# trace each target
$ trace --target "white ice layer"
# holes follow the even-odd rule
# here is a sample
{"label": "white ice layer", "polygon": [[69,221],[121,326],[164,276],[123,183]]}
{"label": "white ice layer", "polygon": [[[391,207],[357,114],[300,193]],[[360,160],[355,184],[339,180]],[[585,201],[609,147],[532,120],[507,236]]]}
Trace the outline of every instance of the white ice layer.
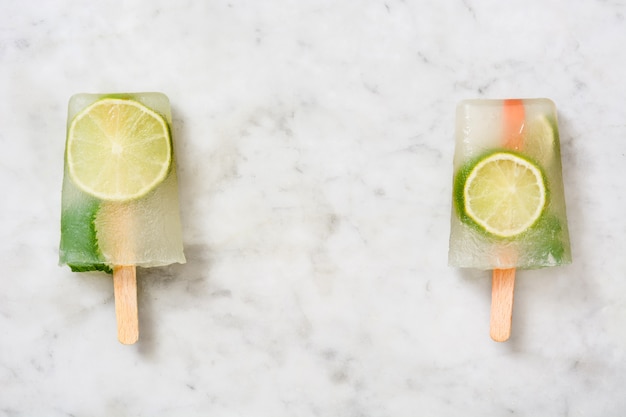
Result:
{"label": "white ice layer", "polygon": [[96,233],[100,250],[107,261],[114,265],[136,265],[146,267],[159,266],[174,263],[184,263],[181,227],[179,216],[177,181],[175,168],[166,179],[152,192],[144,198],[124,203],[108,202],[102,202],[95,218]]}

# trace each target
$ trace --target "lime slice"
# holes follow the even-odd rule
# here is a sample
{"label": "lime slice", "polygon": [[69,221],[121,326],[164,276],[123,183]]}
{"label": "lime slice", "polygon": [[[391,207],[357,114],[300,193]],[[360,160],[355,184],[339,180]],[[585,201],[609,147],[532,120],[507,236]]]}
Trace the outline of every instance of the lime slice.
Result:
{"label": "lime slice", "polygon": [[547,201],[547,190],[543,173],[539,167],[527,159],[515,153],[503,151],[489,154],[461,171],[457,177],[455,188],[457,199],[457,204],[462,212],[461,218],[467,222],[472,223],[492,235],[505,238],[517,236],[532,227],[541,216]]}
{"label": "lime slice", "polygon": [[551,122],[546,115],[540,115],[526,124],[523,135],[524,151],[543,166],[547,166],[554,158],[556,142],[556,130]]}
{"label": "lime slice", "polygon": [[106,98],[95,102],[76,115],[68,128],[67,151],[66,157],[70,176],[74,183],[85,192],[102,200],[115,201],[132,200],[145,195],[155,188],[167,176],[172,158],[172,151],[170,135],[167,123],[162,116],[134,100],[111,98]]}

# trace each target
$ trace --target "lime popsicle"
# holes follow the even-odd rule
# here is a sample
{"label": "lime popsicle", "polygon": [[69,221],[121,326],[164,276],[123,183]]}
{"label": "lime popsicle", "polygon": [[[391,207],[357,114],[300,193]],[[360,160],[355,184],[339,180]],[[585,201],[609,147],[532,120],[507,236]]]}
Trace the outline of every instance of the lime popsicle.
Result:
{"label": "lime popsicle", "polygon": [[515,269],[534,269],[571,263],[571,255],[565,207],[556,106],[548,99],[506,100],[468,100],[461,102],[457,108],[457,118],[453,181],[453,203],[449,255],[449,265],[458,267],[494,270],[494,289],[492,305],[492,336],[495,340],[508,338],[510,331],[510,315],[504,318],[504,326],[508,323],[509,329],[501,329],[498,335],[494,334],[494,316],[499,314],[493,307],[501,306],[504,292],[510,292],[506,297],[506,308],[512,309]]}
{"label": "lime popsicle", "polygon": [[[60,263],[68,265],[73,271],[102,271],[113,273],[116,293],[116,311],[118,315],[118,336],[123,343],[134,343],[138,338],[135,267],[153,267],[185,262],[179,213],[177,178],[170,126],[171,116],[168,97],[160,93],[137,93],[133,94],[77,94],[71,98],[69,104],[62,202]],[[125,323],[136,328],[120,327]]]}

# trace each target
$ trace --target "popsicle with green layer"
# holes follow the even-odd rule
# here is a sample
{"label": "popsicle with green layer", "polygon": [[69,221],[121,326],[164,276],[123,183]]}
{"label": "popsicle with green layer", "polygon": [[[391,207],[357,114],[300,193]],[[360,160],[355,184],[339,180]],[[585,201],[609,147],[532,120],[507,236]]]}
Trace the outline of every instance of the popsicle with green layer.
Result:
{"label": "popsicle with green layer", "polygon": [[[132,93],[128,94],[79,94],[72,96],[69,103],[62,201],[60,262],[77,272],[98,271],[113,273],[116,292],[116,310],[118,314],[118,336],[123,343],[134,343],[138,336],[138,328],[130,331],[119,328],[122,302],[135,303],[134,312],[136,322],[136,288],[135,267],[153,267],[185,262],[183,250],[176,169],[171,132],[171,112],[168,98],[162,93]],[[132,294],[118,293],[118,289]]]}
{"label": "popsicle with green layer", "polygon": [[[512,310],[514,269],[534,269],[571,263],[571,254],[565,206],[557,116],[555,104],[547,99],[510,99],[506,100],[467,100],[460,103],[457,108],[453,184],[453,202],[449,254],[449,265],[457,267],[494,270],[494,302],[500,305],[502,292],[511,291],[506,302]],[[509,334],[494,335],[492,327],[492,338],[506,340]],[[510,314],[508,319],[510,333]]]}

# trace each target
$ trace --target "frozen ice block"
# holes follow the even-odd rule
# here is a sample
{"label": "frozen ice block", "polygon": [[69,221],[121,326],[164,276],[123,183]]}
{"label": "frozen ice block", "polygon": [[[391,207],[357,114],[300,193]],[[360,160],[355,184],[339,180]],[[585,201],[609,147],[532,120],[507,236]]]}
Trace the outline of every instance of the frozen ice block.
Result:
{"label": "frozen ice block", "polygon": [[450,266],[484,269],[532,269],[571,263],[571,255],[565,207],[557,117],[554,103],[547,99],[526,99],[522,100],[467,100],[458,104],[456,118],[456,141],[453,177],[453,203],[449,252]]}
{"label": "frozen ice block", "polygon": [[69,265],[73,271],[100,270],[110,272],[115,265],[128,265],[151,267],[185,262],[180,224],[176,168],[170,131],[171,117],[168,97],[160,93],[138,93],[134,94],[77,94],[70,98],[62,201],[60,263]]}

